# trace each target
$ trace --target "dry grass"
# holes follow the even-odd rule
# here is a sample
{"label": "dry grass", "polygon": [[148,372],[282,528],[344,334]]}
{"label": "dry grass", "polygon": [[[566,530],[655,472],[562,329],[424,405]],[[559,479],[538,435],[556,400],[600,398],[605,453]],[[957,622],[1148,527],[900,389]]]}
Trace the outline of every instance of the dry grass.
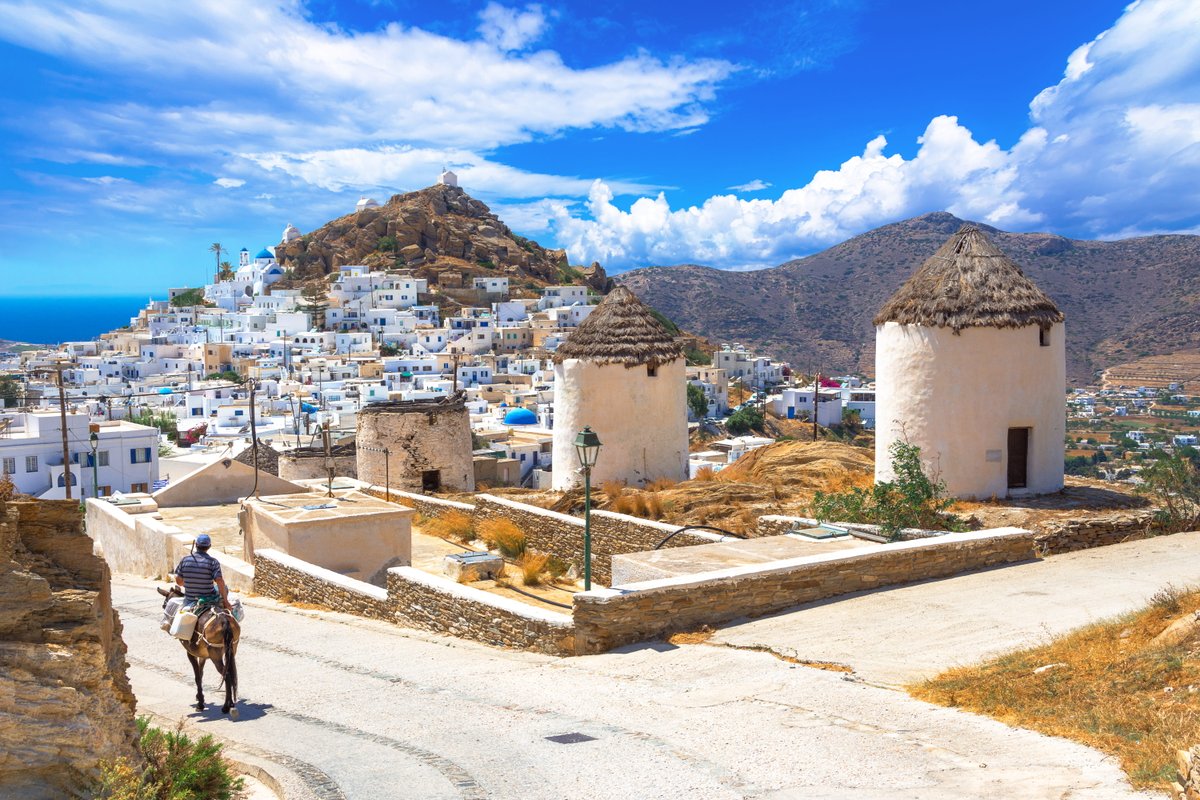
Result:
{"label": "dry grass", "polygon": [[697,472],[693,480],[700,482],[708,482],[716,480],[718,473],[713,467],[705,466],[697,470]]}
{"label": "dry grass", "polygon": [[664,514],[663,503],[657,494],[650,494],[645,496],[644,501],[645,516],[650,519],[659,520],[663,518]]}
{"label": "dry grass", "polygon": [[672,488],[677,485],[678,481],[664,477],[648,482],[644,487],[646,491],[653,492],[657,492]]}
{"label": "dry grass", "polygon": [[527,551],[518,560],[518,566],[521,571],[524,586],[536,586],[544,583],[545,574],[550,557],[546,555]]}
{"label": "dry grass", "polygon": [[694,631],[678,632],[665,637],[667,642],[674,645],[691,644],[705,644],[715,633],[715,629],[709,626],[705,625]]}
{"label": "dry grass", "polygon": [[426,517],[420,527],[423,532],[437,537],[466,544],[475,539],[475,526],[473,518],[464,512],[452,510],[435,517]]}
{"label": "dry grass", "polygon": [[478,534],[490,549],[494,549],[498,551],[504,556],[511,559],[519,559],[525,552],[527,537],[525,532],[521,528],[511,521],[506,519],[485,519],[478,524]]}
{"label": "dry grass", "polygon": [[1155,595],[1146,609],[1113,621],[1093,625],[1054,640],[1043,646],[1013,653],[982,665],[955,669],[909,689],[918,698],[992,716],[1006,723],[1070,738],[1116,756],[1136,787],[1163,787],[1171,780],[1175,752],[1193,747],[1200,738],[1200,637],[1193,635],[1176,646],[1160,646],[1151,641],[1180,616],[1200,613],[1200,590],[1181,591],[1168,588]]}

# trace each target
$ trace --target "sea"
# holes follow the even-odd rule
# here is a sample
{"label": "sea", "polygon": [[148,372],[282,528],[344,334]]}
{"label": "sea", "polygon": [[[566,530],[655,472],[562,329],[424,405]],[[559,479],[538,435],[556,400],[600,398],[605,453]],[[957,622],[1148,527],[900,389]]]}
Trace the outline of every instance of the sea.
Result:
{"label": "sea", "polygon": [[0,296],[0,339],[37,344],[56,344],[67,341],[90,340],[103,333],[129,324],[150,299],[145,295],[115,296]]}

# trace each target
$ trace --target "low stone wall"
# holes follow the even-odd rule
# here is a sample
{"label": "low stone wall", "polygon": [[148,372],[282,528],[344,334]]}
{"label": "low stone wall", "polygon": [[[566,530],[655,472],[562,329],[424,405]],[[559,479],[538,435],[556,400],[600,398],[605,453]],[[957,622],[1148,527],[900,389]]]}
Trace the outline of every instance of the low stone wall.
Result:
{"label": "low stone wall", "polygon": [[[476,496],[475,519],[509,519],[526,533],[528,548],[555,557],[582,570],[584,558],[584,519],[495,496],[483,494]],[[611,580],[611,557],[616,555],[653,549],[680,526],[647,520],[606,511],[592,511],[592,578],[605,585]],[[719,535],[697,532],[688,532],[672,538],[665,546],[673,547],[712,543],[722,539]]]}
{"label": "low stone wall", "polygon": [[409,627],[466,638],[496,646],[530,650],[555,655],[574,655],[574,623],[569,615],[547,611],[511,599],[459,584],[410,567],[398,567],[388,570],[386,590],[308,563],[272,549],[256,551],[254,589],[258,594],[282,600],[311,603],[336,611],[392,622]]}
{"label": "low stone wall", "polygon": [[254,590],[257,594],[287,601],[296,601],[316,604],[332,610],[387,621],[395,621],[395,615],[386,590],[303,561],[273,549],[256,550],[254,564]]}
{"label": "low stone wall", "polygon": [[1145,538],[1155,534],[1153,527],[1154,509],[1141,509],[1134,511],[1050,521],[1041,525],[1036,540],[1039,554],[1044,556],[1080,550]]}
{"label": "low stone wall", "polygon": [[845,552],[831,553],[776,562],[768,566],[755,565],[575,594],[573,614],[576,626],[576,648],[579,653],[599,653],[626,644],[657,638],[671,632],[724,622],[740,617],[766,614],[801,604],[852,592],[952,575],[971,570],[1034,559],[1034,533],[1010,527],[980,532],[949,534],[933,539],[875,545]]}
{"label": "low stone wall", "polygon": [[[425,495],[392,489],[390,493],[391,500],[413,508],[421,515],[427,517],[435,517],[451,510],[460,511],[472,516],[475,512],[475,508],[472,504],[444,499]],[[384,487],[372,485],[366,492],[377,497],[385,497],[386,493]]]}
{"label": "low stone wall", "polygon": [[521,649],[562,656],[575,654],[574,626],[570,615],[543,610],[521,602],[460,584],[410,567],[398,567],[388,570],[388,594],[398,623],[438,633],[445,633],[495,646]]}

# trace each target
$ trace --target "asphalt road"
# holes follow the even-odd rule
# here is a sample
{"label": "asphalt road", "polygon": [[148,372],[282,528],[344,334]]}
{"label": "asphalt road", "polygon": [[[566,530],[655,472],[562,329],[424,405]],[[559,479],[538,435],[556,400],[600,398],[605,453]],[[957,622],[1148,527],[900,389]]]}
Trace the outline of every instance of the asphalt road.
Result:
{"label": "asphalt road", "polygon": [[932,676],[949,667],[973,663],[1007,651],[1037,645],[1058,634],[1143,607],[1153,594],[1165,586],[1200,586],[1200,533],[1186,533],[1069,553],[1038,561],[806,605],[784,613],[722,628],[714,641],[741,646],[762,646],[806,660],[828,661],[850,665],[858,676],[879,684],[901,684]]}
{"label": "asphalt road", "polygon": [[[212,706],[201,715],[189,707],[194,689],[182,648],[157,628],[159,600],[148,580],[117,578],[113,598],[123,617],[132,682],[141,710],[229,740],[236,753],[268,766],[295,797],[335,800],[342,798],[521,798],[527,800],[624,798],[789,798],[809,800],[958,800],[971,797],[1092,800],[1152,797],[1130,791],[1115,763],[1088,748],[911,699],[907,695],[828,672],[792,665],[767,654],[711,645],[674,646],[658,643],[593,657],[562,659],[499,650],[341,615],[302,611],[261,599],[250,599],[239,656],[241,719],[233,723]],[[585,740],[562,745],[546,737],[581,733]],[[206,691],[216,700],[217,677],[210,668]]]}

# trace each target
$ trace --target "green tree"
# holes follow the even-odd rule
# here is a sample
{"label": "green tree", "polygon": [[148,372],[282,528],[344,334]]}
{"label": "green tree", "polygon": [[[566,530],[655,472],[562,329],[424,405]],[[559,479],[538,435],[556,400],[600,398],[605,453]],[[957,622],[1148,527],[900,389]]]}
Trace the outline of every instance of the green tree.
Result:
{"label": "green tree", "polygon": [[221,260],[221,255],[227,252],[219,242],[213,242],[208,249],[215,257],[216,269],[215,273],[219,282],[220,278]]}
{"label": "green tree", "polygon": [[687,402],[689,409],[694,417],[698,419],[702,419],[707,415],[708,409],[708,402],[703,389],[699,386],[688,382],[687,387]]}
{"label": "green tree", "polygon": [[174,307],[182,307],[201,306],[205,305],[204,292],[202,288],[195,288],[193,289],[188,289],[178,294],[170,300],[170,305]]}
{"label": "green tree", "polygon": [[712,360],[710,355],[693,343],[687,347],[684,353],[687,364],[695,366],[706,366],[711,364]]}
{"label": "green tree", "polygon": [[1154,464],[1142,470],[1140,474],[1142,482],[1136,489],[1138,493],[1151,498],[1156,506],[1155,523],[1162,531],[1173,532],[1193,529],[1200,514],[1200,472],[1190,459],[1177,454],[1173,456],[1158,459]]}
{"label": "green tree", "polygon": [[869,488],[855,488],[839,493],[816,492],[810,508],[811,516],[825,522],[852,522],[877,524],[890,541],[896,540],[904,528],[942,529],[959,527],[957,521],[944,515],[955,500],[947,495],[945,483],[927,475],[921,462],[919,446],[897,440],[888,448],[894,480],[878,482]]}
{"label": "green tree", "polygon": [[762,431],[764,427],[764,418],[762,413],[757,407],[749,406],[735,411],[726,421],[726,427],[729,432],[735,435],[744,435],[752,431]]}
{"label": "green tree", "polygon": [[231,280],[235,276],[235,272],[230,262],[226,261],[219,262],[218,271],[218,280],[221,281]]}
{"label": "green tree", "polygon": [[9,375],[0,376],[0,406],[5,407],[15,407],[19,405],[22,392],[20,383]]}

